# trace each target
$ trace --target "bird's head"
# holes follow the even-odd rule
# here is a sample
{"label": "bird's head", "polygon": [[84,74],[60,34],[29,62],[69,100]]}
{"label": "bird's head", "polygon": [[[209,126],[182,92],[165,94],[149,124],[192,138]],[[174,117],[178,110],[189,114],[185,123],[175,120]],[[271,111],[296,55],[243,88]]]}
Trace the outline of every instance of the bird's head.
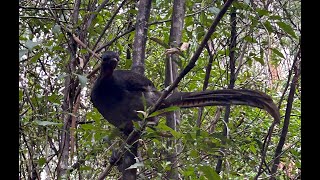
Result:
{"label": "bird's head", "polygon": [[101,65],[105,67],[109,67],[110,68],[115,69],[119,61],[119,56],[117,52],[111,51],[106,51],[102,56],[102,63]]}

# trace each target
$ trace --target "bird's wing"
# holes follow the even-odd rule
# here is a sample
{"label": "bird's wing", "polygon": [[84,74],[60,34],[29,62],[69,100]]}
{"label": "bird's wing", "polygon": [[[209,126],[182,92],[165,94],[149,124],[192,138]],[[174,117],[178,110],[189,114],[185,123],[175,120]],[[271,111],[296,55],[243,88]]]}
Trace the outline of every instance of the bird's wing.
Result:
{"label": "bird's wing", "polygon": [[114,79],[115,77],[117,81],[121,82],[121,84],[125,86],[126,90],[131,91],[139,91],[143,92],[156,91],[156,89],[153,83],[149,79],[142,75],[128,70],[117,70],[113,72]]}

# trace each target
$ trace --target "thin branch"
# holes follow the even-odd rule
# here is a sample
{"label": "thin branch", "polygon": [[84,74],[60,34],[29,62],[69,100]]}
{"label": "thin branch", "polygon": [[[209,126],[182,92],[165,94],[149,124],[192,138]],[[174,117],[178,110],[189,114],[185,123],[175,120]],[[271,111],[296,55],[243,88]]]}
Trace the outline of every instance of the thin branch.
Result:
{"label": "thin branch", "polygon": [[[210,3],[210,4],[205,7],[204,7],[198,11],[195,12],[190,14],[185,15],[184,18],[188,17],[192,16],[191,17],[197,14],[199,14],[203,12],[205,10],[212,6],[212,3]],[[173,19],[165,19],[167,20],[156,21],[148,24],[148,26],[153,25],[164,23],[169,22]]]}
{"label": "thin branch", "polygon": [[127,34],[128,34],[135,30],[135,27],[133,27],[129,29],[123,33],[119,35],[110,41],[106,43],[107,44],[101,46],[95,51],[96,53],[100,52],[100,51],[108,46],[109,46],[114,42],[120,38],[126,35]]}
{"label": "thin branch", "polygon": [[32,16],[19,16],[19,18],[26,19],[41,19],[52,20],[56,20],[54,18],[48,17],[33,16]]}
{"label": "thin branch", "polygon": [[104,28],[102,32],[98,38],[95,44],[92,49],[95,49],[100,41],[104,35],[106,31],[110,26],[113,21],[113,20],[117,14],[118,14],[120,10],[126,2],[128,0],[123,0],[122,2],[116,10],[113,15],[109,20]]}
{"label": "thin branch", "polygon": [[[203,88],[202,89],[203,91],[206,90],[208,85],[211,72],[212,67],[212,63],[214,59],[213,53],[211,51],[209,47],[209,43],[207,43],[206,46],[207,51],[209,55],[209,61],[206,68],[205,77],[203,84]],[[203,112],[204,107],[200,107],[198,111],[198,114],[197,125],[200,129],[202,121],[201,120]]]}
{"label": "thin branch", "polygon": [[[40,179],[40,176],[38,170],[37,172],[37,168],[33,160],[33,156],[34,154],[32,148],[30,147],[29,146],[26,139],[25,135],[22,131],[21,133],[23,140],[27,147],[30,158],[31,163],[32,167],[32,171],[35,171],[38,179]],[[30,173],[32,173],[31,171]]]}
{"label": "thin branch", "polygon": [[278,108],[280,109],[282,102],[289,86],[290,82],[290,81],[294,67],[298,59],[301,49],[300,42],[301,44],[301,39],[299,39],[299,41],[298,48],[299,48],[298,52],[294,58],[293,65],[292,63],[292,67],[289,71],[289,75],[288,76],[286,85],[283,92],[281,96],[278,104]]}
{"label": "thin branch", "polygon": [[[49,8],[43,7],[31,7],[23,6],[19,6],[20,9],[31,10],[49,10]],[[49,7],[53,10],[64,10],[62,11],[69,10],[73,10],[73,8],[63,8]],[[83,11],[87,9],[78,9]]]}
{"label": "thin branch", "polygon": [[92,21],[96,18],[98,13],[104,8],[109,1],[110,0],[104,0],[96,9],[91,15],[84,26],[84,30],[88,30],[86,29],[91,25]]}
{"label": "thin branch", "polygon": [[[75,137],[76,121],[76,117],[74,116],[72,116],[72,118],[70,130],[70,155],[71,159],[73,157],[75,142]],[[71,112],[75,115],[76,115],[79,107],[80,101],[80,95],[81,97],[80,93],[78,94],[77,95],[77,96],[75,104],[73,108],[73,112]],[[78,89],[80,89],[79,87]]]}
{"label": "thin branch", "polygon": [[267,147],[269,146],[271,139],[272,133],[276,124],[278,123],[274,121],[271,125],[268,131],[268,133],[265,138],[264,141],[263,146],[262,144],[261,155],[261,160],[258,170],[258,172],[254,179],[257,180],[260,175],[261,175],[263,171],[262,172],[262,167],[265,162],[265,159],[267,151]]}

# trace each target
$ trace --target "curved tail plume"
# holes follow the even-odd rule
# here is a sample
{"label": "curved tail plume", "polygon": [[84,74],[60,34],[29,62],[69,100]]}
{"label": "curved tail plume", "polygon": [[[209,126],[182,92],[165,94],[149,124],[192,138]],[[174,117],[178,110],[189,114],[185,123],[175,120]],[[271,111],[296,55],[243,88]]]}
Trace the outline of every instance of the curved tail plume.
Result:
{"label": "curved tail plume", "polygon": [[253,90],[241,89],[225,89],[221,90],[210,90],[199,92],[176,92],[166,98],[163,102],[160,108],[165,108],[171,106],[177,106],[183,108],[197,107],[208,106],[216,106],[237,105],[246,105],[266,110],[274,119],[278,123],[280,120],[280,116],[279,111],[276,105],[270,96],[264,93],[257,91]]}

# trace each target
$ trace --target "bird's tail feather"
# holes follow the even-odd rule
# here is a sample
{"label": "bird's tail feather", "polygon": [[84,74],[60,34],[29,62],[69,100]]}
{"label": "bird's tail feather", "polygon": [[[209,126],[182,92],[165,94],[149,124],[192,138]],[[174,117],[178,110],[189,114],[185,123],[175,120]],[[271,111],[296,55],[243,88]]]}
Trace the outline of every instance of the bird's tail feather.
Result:
{"label": "bird's tail feather", "polygon": [[199,92],[176,92],[166,98],[163,103],[161,107],[162,108],[173,106],[178,106],[182,108],[198,107],[207,106],[216,106],[237,105],[246,105],[266,110],[274,119],[276,122],[280,122],[280,116],[279,111],[276,105],[270,96],[262,92],[253,90],[239,89],[224,89],[222,90],[210,90]]}

